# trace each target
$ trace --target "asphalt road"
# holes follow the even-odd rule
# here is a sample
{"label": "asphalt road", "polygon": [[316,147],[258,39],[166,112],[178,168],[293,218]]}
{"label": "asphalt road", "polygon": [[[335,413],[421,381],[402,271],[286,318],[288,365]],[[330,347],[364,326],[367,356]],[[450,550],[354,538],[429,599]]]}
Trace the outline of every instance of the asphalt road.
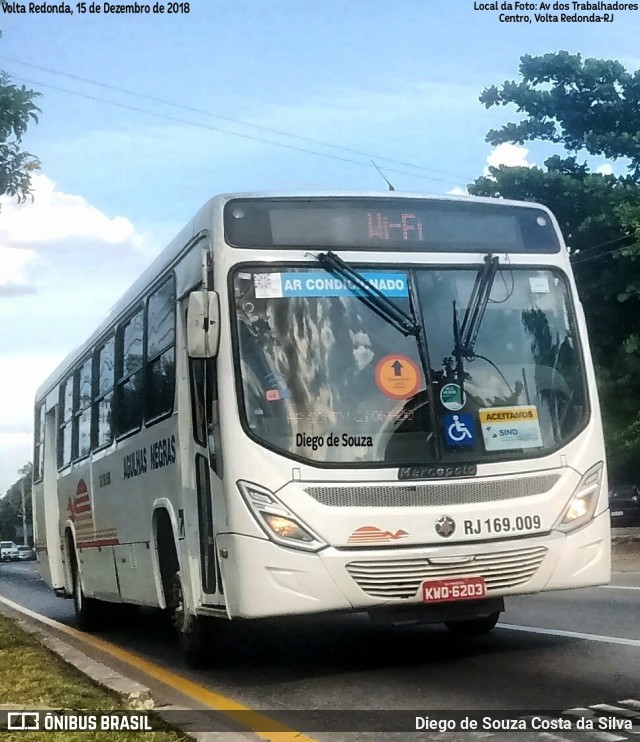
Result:
{"label": "asphalt road", "polygon": [[[618,719],[633,718],[636,725],[632,730],[620,730],[613,721],[604,729],[578,732],[557,730],[524,733],[516,739],[551,740],[575,739],[614,742],[640,737],[640,570],[615,573],[611,586],[510,599],[500,625],[488,636],[460,641],[440,627],[375,627],[363,616],[289,622],[285,625],[266,624],[247,630],[222,630],[214,636],[214,661],[207,671],[193,671],[184,667],[177,648],[167,641],[166,627],[154,611],[144,612],[130,627],[106,632],[102,636],[246,706],[274,715],[319,740],[381,739],[382,734],[304,729],[307,718],[286,710],[332,710],[318,722],[342,727],[388,723],[376,712],[394,710],[433,712],[457,709],[491,714],[508,708],[511,718],[577,709]],[[0,595],[64,623],[73,624],[73,602],[55,598],[38,578],[34,563],[0,564]],[[460,739],[512,740],[512,733],[493,730],[462,735],[452,732],[386,733],[385,740],[419,739],[449,742]],[[337,711],[362,710],[360,717],[340,717]],[[406,715],[413,726],[415,714]]]}

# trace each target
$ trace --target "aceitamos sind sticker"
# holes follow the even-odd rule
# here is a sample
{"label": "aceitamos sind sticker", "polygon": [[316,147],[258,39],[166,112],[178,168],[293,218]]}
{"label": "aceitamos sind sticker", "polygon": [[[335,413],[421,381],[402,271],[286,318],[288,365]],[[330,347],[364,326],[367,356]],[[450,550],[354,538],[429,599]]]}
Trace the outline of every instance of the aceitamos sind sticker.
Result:
{"label": "aceitamos sind sticker", "polygon": [[514,406],[512,407],[504,407],[484,408],[479,410],[480,422],[486,451],[507,450],[526,448],[533,448],[542,446],[542,439],[536,406]]}

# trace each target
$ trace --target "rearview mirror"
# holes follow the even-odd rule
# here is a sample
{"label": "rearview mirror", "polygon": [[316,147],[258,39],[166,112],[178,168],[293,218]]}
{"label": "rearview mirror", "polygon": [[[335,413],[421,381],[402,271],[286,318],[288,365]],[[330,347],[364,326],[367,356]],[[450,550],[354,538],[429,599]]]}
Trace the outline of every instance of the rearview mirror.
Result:
{"label": "rearview mirror", "polygon": [[192,358],[214,358],[218,353],[220,330],[219,322],[220,318],[219,299],[217,292],[211,291],[197,291],[190,294],[189,299],[187,319],[187,343],[188,355]]}

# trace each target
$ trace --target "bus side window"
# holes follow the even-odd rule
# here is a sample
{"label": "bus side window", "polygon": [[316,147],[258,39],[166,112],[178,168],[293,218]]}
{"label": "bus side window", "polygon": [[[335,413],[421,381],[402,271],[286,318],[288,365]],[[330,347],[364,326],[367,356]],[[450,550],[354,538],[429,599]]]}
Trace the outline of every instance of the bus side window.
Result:
{"label": "bus side window", "polygon": [[44,457],[45,405],[44,402],[37,408],[36,414],[35,429],[34,465],[33,469],[35,482],[42,480],[44,471]]}
{"label": "bus side window", "polygon": [[59,410],[58,460],[58,467],[62,468],[71,462],[72,448],[73,395],[73,375],[69,375],[60,387]]}
{"label": "bus side window", "polygon": [[141,309],[126,322],[120,326],[117,338],[118,377],[117,390],[117,434],[121,435],[131,432],[140,428],[142,422],[144,401],[143,334],[143,311]]}
{"label": "bus side window", "polygon": [[195,440],[203,447],[209,446],[211,466],[221,477],[222,462],[220,446],[219,423],[219,413],[217,385],[217,365],[215,359],[190,359],[190,382],[192,405],[192,421]]}
{"label": "bus side window", "polygon": [[205,391],[206,409],[209,409],[208,438],[211,466],[221,478],[222,476],[222,455],[220,433],[219,404],[218,400],[217,377],[217,359],[208,359],[207,373],[205,380]]}
{"label": "bus side window", "polygon": [[146,363],[146,382],[147,390],[145,420],[150,421],[173,411],[175,391],[175,282],[172,276],[150,295],[147,305],[147,327],[145,355]]}
{"label": "bus side window", "polygon": [[76,372],[76,385],[74,405],[73,437],[75,450],[73,458],[82,458],[89,453],[91,445],[91,419],[92,397],[92,359],[90,356]]}
{"label": "bus side window", "polygon": [[192,405],[192,420],[193,432],[195,440],[202,446],[206,446],[206,425],[204,395],[205,359],[189,359],[190,371],[190,385]]}
{"label": "bus side window", "polygon": [[115,339],[113,336],[99,348],[94,355],[94,362],[96,367],[94,373],[94,395],[93,430],[92,434],[93,442],[93,448],[100,448],[110,443],[113,437],[113,408],[115,373]]}

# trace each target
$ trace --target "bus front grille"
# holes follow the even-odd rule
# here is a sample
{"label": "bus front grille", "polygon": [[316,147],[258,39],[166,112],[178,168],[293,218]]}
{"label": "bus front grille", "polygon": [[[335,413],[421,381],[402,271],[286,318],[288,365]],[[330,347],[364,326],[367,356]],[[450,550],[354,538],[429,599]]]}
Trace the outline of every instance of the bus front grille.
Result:
{"label": "bus front grille", "polygon": [[543,494],[551,490],[561,477],[558,473],[544,475],[526,476],[480,481],[451,481],[426,484],[335,486],[309,486],[305,488],[306,493],[322,504],[335,507],[436,507],[459,504],[470,504],[491,502]]}
{"label": "bus front grille", "polygon": [[474,555],[470,561],[468,555],[460,557],[460,563],[432,564],[428,558],[411,558],[355,561],[346,565],[347,571],[363,592],[373,597],[392,599],[406,599],[416,597],[421,585],[425,580],[475,576],[484,576],[488,593],[522,585],[532,578],[540,566],[547,552],[547,548],[543,546],[534,546],[513,550]]}

